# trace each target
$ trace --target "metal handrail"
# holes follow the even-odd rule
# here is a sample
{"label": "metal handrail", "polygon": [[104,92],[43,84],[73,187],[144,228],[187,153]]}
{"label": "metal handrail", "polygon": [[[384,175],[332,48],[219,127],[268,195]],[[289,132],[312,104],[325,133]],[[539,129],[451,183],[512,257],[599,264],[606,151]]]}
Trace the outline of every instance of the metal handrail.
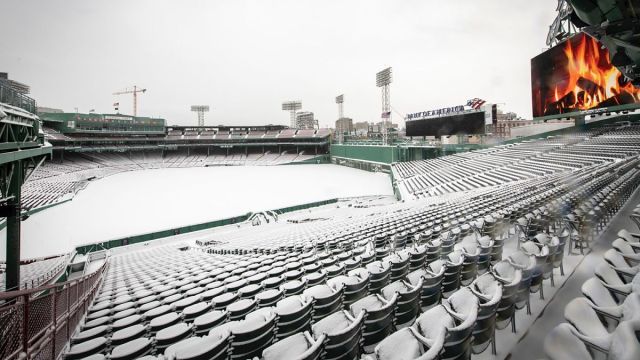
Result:
{"label": "metal handrail", "polygon": [[85,314],[97,292],[109,264],[108,260],[95,272],[77,279],[62,283],[42,286],[36,288],[0,293],[0,359],[18,359],[25,355],[29,358],[57,358],[63,351],[81,319]]}
{"label": "metal handrail", "polygon": [[0,103],[3,103],[21,108],[33,114],[35,114],[37,110],[36,105],[36,101],[32,98],[21,93],[13,89],[7,85],[0,81]]}

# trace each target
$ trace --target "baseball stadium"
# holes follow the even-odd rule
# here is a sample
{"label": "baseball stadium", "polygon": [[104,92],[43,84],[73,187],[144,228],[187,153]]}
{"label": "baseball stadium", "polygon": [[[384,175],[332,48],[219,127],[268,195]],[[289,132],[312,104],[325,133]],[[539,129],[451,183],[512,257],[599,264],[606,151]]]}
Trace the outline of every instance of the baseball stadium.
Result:
{"label": "baseball stadium", "polygon": [[544,49],[525,64],[531,75],[531,120],[518,117],[499,102],[475,98],[422,111],[400,114],[391,104],[390,89],[396,83],[395,68],[381,65],[368,84],[380,95],[381,115],[373,121],[355,122],[344,115],[345,93],[334,98],[339,114],[329,127],[321,127],[313,112],[302,110],[302,100],[287,100],[277,105],[284,118],[210,125],[210,105],[191,105],[197,125],[177,125],[172,117],[139,115],[138,102],[146,101],[147,89],[136,85],[113,94],[133,99],[132,111],[114,103],[112,112],[68,111],[41,105],[17,72],[0,74],[0,359],[314,360],[593,359],[640,360],[640,111],[640,0],[558,0]]}

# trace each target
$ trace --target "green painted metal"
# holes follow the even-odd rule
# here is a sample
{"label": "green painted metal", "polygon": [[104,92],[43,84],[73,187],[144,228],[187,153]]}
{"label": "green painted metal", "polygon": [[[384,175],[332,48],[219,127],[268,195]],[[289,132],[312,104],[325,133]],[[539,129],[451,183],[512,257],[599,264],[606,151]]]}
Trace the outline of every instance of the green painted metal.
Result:
{"label": "green painted metal", "polygon": [[28,96],[24,95],[13,89],[7,85],[0,82],[0,103],[3,103],[20,108],[34,114],[36,113],[36,101]]}
{"label": "green painted metal", "polygon": [[92,113],[88,114],[78,113],[41,113],[40,118],[50,126],[62,133],[99,133],[112,132],[135,133],[147,133],[151,132],[164,133],[166,122],[163,118],[140,117],[118,114],[98,114]]}
{"label": "green painted metal", "polygon": [[330,153],[333,158],[338,158],[382,164],[390,164],[394,162],[401,162],[436,158],[441,155],[442,150],[438,147],[430,146],[408,145],[409,144],[401,145],[386,146],[378,145],[348,144],[335,144],[330,146]]}
{"label": "green painted metal", "polygon": [[8,205],[12,210],[11,214],[6,217],[7,230],[6,233],[7,238],[6,251],[6,291],[19,290],[20,278],[20,247],[21,243],[20,239],[21,223],[20,214],[21,188],[24,180],[23,165],[21,160],[14,162],[10,177],[11,179],[8,191],[8,194],[13,197],[8,201]]}
{"label": "green painted metal", "polygon": [[0,153],[0,164],[3,164],[35,157],[45,155],[51,155],[51,146],[42,147],[22,150],[3,153]]}
{"label": "green painted metal", "polygon": [[379,163],[390,164],[399,161],[401,156],[400,147],[393,146],[371,145],[346,145],[332,144],[330,147],[330,153],[332,157],[338,157],[342,158],[360,160]]}
{"label": "green painted metal", "polygon": [[[557,119],[569,118],[587,115],[590,113],[590,110],[586,110],[580,111],[560,114],[550,115],[534,118],[534,122]],[[622,105],[610,106],[606,108],[606,112],[619,112],[624,111],[635,110],[640,108],[639,102],[634,104],[628,104]],[[605,109],[600,109],[597,111],[605,112]]]}
{"label": "green painted metal", "polygon": [[[164,238],[171,236],[204,230],[227,225],[239,223],[245,221],[249,218],[250,214],[238,216],[197,224],[178,227],[142,234],[107,241],[84,245],[76,247],[77,254],[86,254],[90,252],[106,249],[110,249],[122,246]],[[339,199],[326,200],[276,209],[272,211],[280,214],[295,211],[336,203]]]}

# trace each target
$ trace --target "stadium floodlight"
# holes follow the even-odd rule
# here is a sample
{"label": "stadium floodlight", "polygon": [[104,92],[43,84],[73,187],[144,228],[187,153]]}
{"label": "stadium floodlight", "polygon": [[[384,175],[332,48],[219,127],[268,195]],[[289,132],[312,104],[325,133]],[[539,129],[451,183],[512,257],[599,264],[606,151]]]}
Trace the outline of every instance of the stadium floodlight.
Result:
{"label": "stadium floodlight", "polygon": [[293,101],[286,101],[282,103],[282,110],[285,111],[289,111],[290,113],[290,127],[292,128],[296,128],[296,112],[302,108],[302,104],[300,100],[297,100]]}
{"label": "stadium floodlight", "polygon": [[390,89],[390,85],[392,81],[392,69],[393,68],[389,67],[380,71],[376,75],[376,86],[381,88],[382,92],[382,111],[381,115],[382,119],[382,139],[383,145],[388,145],[387,125],[387,121],[391,121]]}
{"label": "stadium floodlight", "polygon": [[338,119],[337,123],[338,125],[336,129],[338,136],[338,142],[341,144],[343,141],[343,134],[344,130],[342,125],[343,125],[344,110],[343,105],[344,107],[344,94],[338,95],[335,99],[336,104],[338,104]]}
{"label": "stadium floodlight", "polygon": [[191,111],[197,113],[198,119],[198,126],[204,126],[204,114],[205,112],[209,112],[210,108],[209,105],[192,105],[191,107]]}
{"label": "stadium floodlight", "polygon": [[376,74],[376,86],[379,87],[383,87],[390,84],[392,81],[392,69],[393,68],[389,67],[381,71]]}

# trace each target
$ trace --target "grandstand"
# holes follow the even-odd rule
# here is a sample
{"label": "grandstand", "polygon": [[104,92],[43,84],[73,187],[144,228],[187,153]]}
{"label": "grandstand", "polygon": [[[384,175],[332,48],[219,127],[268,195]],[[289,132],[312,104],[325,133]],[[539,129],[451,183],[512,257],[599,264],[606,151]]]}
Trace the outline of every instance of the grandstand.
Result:
{"label": "grandstand", "polygon": [[[178,126],[161,118],[113,114],[49,112],[36,114],[36,101],[25,95],[30,86],[6,79],[0,82],[0,214],[7,236],[7,262],[0,262],[0,359],[291,360],[601,360],[640,360],[640,114],[627,112],[640,108],[638,32],[638,2],[558,0],[558,16],[550,28],[546,51],[531,60],[533,120],[511,140],[494,135],[498,118],[472,110],[475,126],[460,116],[458,126],[439,116],[420,118],[425,130],[416,140],[394,131],[391,142],[369,138],[332,144],[332,130],[271,125]],[[340,197],[325,182],[337,182],[339,164],[377,173],[346,170],[378,177],[386,192]],[[127,172],[121,183],[168,217],[157,220],[165,228],[145,227],[143,233],[125,229],[128,223],[147,225],[157,219],[127,192],[122,198],[90,182]],[[286,192],[267,185],[268,177],[254,168],[221,168],[228,166],[266,166],[258,170],[301,169],[307,175],[322,162],[332,171],[328,176],[312,175],[320,186],[277,174],[271,183],[286,184]],[[116,201],[91,201],[79,210],[90,215],[90,226],[63,211],[83,201],[74,195],[91,185]],[[251,202],[263,193],[294,200],[271,209],[254,209]],[[45,230],[30,243],[21,238],[21,222],[33,216],[24,233],[32,226]],[[141,186],[130,179],[142,171],[171,168],[176,178],[149,171]],[[57,232],[51,223],[43,227],[37,218],[49,211],[58,215],[55,225],[69,230]],[[392,117],[388,88],[382,93],[383,123]],[[183,169],[217,167],[212,180]],[[229,217],[211,219],[215,203],[223,207]],[[117,214],[114,226],[92,206]],[[24,256],[27,243],[48,254]],[[302,201],[313,190],[327,197]],[[187,191],[177,177],[190,179]],[[292,164],[310,165],[284,168],[267,167]],[[222,185],[221,177],[239,186]],[[291,194],[300,183],[304,193]],[[175,198],[192,201],[176,206]],[[360,190],[366,187],[357,180],[351,181]],[[136,211],[130,217],[120,207]],[[234,178],[229,170],[242,170]]]}

